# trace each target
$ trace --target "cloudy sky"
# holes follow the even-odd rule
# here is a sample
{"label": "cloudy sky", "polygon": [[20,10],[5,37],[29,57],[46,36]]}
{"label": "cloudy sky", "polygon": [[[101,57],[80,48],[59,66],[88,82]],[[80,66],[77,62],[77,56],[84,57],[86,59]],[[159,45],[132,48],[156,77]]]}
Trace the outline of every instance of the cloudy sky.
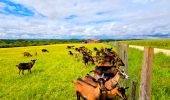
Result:
{"label": "cloudy sky", "polygon": [[121,38],[125,39],[134,38],[136,39],[143,38],[147,39],[152,38],[170,38],[170,0],[0,0],[0,38],[3,39],[48,39],[70,39],[74,38],[81,39],[93,38],[108,39],[117,39]]}

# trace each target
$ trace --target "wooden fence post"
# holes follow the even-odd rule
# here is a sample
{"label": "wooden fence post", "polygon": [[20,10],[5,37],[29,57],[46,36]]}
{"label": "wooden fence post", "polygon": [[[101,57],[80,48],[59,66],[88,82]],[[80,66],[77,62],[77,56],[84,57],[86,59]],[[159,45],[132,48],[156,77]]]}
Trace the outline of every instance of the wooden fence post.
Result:
{"label": "wooden fence post", "polygon": [[120,43],[118,42],[116,42],[116,51],[120,56]]}
{"label": "wooden fence post", "polygon": [[125,73],[128,74],[128,49],[129,45],[127,44],[125,44],[124,47],[124,59],[125,69]]}
{"label": "wooden fence post", "polygon": [[132,82],[132,87],[131,96],[131,100],[135,100],[136,98],[136,81],[134,79]]}
{"label": "wooden fence post", "polygon": [[150,47],[146,46],[145,48],[144,46],[144,52],[143,63],[141,76],[140,87],[139,100],[151,100],[151,83],[152,69],[153,61],[154,53],[154,49]]}

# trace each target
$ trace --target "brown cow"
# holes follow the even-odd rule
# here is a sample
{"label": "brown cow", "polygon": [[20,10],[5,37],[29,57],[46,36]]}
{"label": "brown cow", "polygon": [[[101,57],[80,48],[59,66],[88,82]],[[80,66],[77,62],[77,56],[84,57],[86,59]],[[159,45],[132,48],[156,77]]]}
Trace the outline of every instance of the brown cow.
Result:
{"label": "brown cow", "polygon": [[24,57],[32,57],[32,55],[28,52],[24,52],[23,55],[24,53]]}
{"label": "brown cow", "polygon": [[[90,75],[85,76],[87,77],[82,78],[83,81],[87,82],[92,85],[94,86],[98,86],[97,85],[96,79],[97,80],[101,77],[103,77],[104,81],[105,79],[105,84],[104,86],[105,90],[106,91],[102,92],[102,100],[107,100],[112,98],[112,99],[116,97],[114,96],[118,96],[124,99],[125,100],[126,100],[125,89],[128,89],[120,85],[119,81],[118,83],[120,77],[127,78],[127,75],[120,70],[115,68],[114,70],[117,70],[116,74],[113,78],[112,76],[108,81],[107,78],[105,78],[107,74],[105,75],[106,74],[102,74],[100,77],[98,74],[96,78],[96,76],[94,77]],[[117,84],[119,84],[119,87],[117,87]]]}
{"label": "brown cow", "polygon": [[42,49],[42,52],[50,52],[46,49]]}
{"label": "brown cow", "polygon": [[104,80],[101,78],[97,80],[97,86],[94,86],[87,82],[82,80],[83,79],[78,79],[75,83],[76,92],[77,98],[77,100],[80,100],[80,96],[81,97],[87,100],[100,100],[101,94],[104,89]]}
{"label": "brown cow", "polygon": [[18,67],[19,71],[19,76],[20,74],[21,69],[22,71],[23,76],[24,74],[24,70],[28,70],[31,74],[31,69],[35,63],[36,60],[31,60],[31,62],[25,63],[20,63],[19,65],[15,65]]}

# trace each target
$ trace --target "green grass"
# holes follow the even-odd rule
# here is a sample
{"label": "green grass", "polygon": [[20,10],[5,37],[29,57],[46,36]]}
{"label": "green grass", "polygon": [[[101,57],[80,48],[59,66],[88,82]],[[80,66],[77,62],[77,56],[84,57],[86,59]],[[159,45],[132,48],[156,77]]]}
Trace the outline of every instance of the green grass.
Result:
{"label": "green grass", "polygon": [[[154,57],[153,71],[152,76],[152,100],[170,100],[169,94],[170,94],[170,76],[170,57],[167,56],[162,53],[158,53],[160,54],[155,54]],[[128,86],[130,86],[130,88],[128,92],[131,93],[131,86],[132,80],[136,80],[137,82],[137,97],[138,99],[139,91],[140,82],[141,74],[140,76],[142,67],[143,52],[136,49],[130,48],[129,49],[129,54],[128,61],[129,65],[128,70],[129,73],[127,74],[131,77],[130,78],[128,82]]]}
{"label": "green grass", "polygon": [[155,48],[159,48],[170,49],[170,39],[161,39],[159,40],[133,40],[121,41],[121,42],[130,44],[131,45],[135,45],[146,46],[150,46]]}
{"label": "green grass", "polygon": [[[15,99],[22,100],[55,100],[53,99],[60,100],[74,100],[76,99],[74,87],[72,81],[79,77],[85,76],[90,70],[94,69],[93,64],[86,68],[81,69],[80,67],[84,66],[81,61],[77,62],[74,58],[68,55],[68,51],[66,48],[67,44],[56,44],[58,45],[38,46],[23,47],[11,48],[1,48],[0,51],[0,100],[17,100]],[[160,53],[155,55],[154,62],[152,82],[152,98],[156,100],[166,100],[170,99],[169,95],[170,93],[169,87],[170,87],[170,58]],[[135,49],[129,48],[129,59],[128,57],[129,63],[129,74],[130,78],[127,84],[130,88],[127,93],[130,94],[131,90],[131,81],[136,79],[138,84],[137,87],[137,92],[139,92],[139,88],[140,76],[143,55],[141,51]],[[27,62],[33,59],[37,59],[36,65],[32,68],[32,72],[31,74],[25,71],[25,75],[18,75],[18,69],[16,65],[21,62]],[[103,44],[69,44],[72,45],[80,46],[84,45],[91,49],[95,46],[100,48],[101,46],[106,47],[110,47],[109,45]],[[27,50],[33,54],[37,51],[39,56],[34,56],[31,58],[24,58],[22,53]],[[42,53],[41,50],[43,48],[49,49],[50,53]]]}
{"label": "green grass", "polygon": [[[75,95],[74,86],[72,82],[72,81],[77,79],[79,77],[84,76],[91,70],[95,68],[92,65],[87,68],[85,68],[81,61],[77,62],[74,58],[68,55],[68,51],[66,48],[67,44],[59,44],[57,45],[42,46],[30,47],[6,48],[1,48],[0,51],[0,99],[7,100],[16,99],[20,100],[41,99],[46,99],[51,100],[55,99],[60,100],[75,100]],[[21,62],[27,62],[31,60],[32,59],[37,59],[37,61],[32,69],[32,73],[31,74],[26,71],[24,76],[20,75],[19,77],[18,73],[18,69],[16,65]],[[30,51],[33,55],[35,51],[38,51],[38,57],[34,56],[33,58],[24,58],[22,53],[25,51]],[[76,44],[74,45],[79,46],[84,45],[91,49],[95,46],[99,47],[104,46],[106,47],[108,45],[100,44]],[[48,49],[50,53],[42,53],[40,49],[44,48]],[[84,68],[82,69],[79,68],[83,66]],[[75,44],[71,44],[69,45],[73,45]]]}

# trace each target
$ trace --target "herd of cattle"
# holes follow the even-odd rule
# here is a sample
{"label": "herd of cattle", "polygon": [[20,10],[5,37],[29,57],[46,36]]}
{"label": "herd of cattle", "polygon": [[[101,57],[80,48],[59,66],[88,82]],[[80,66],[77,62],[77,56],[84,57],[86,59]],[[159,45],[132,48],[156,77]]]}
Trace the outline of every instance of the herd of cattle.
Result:
{"label": "herd of cattle", "polygon": [[84,63],[86,67],[88,66],[89,62],[94,65],[96,66],[94,70],[90,71],[85,77],[79,78],[75,81],[74,81],[77,98],[77,100],[81,100],[79,99],[82,98],[85,100],[111,100],[115,98],[116,96],[120,97],[124,100],[127,100],[127,95],[126,97],[125,90],[129,87],[124,87],[120,82],[120,78],[124,79],[128,79],[128,75],[123,71],[120,68],[120,66],[124,66],[124,64],[122,60],[121,60],[116,52],[111,49],[113,48],[101,48],[99,49],[95,47],[93,51],[96,53],[94,55],[92,51],[93,50],[90,50],[84,46],[80,47],[71,46],[67,46],[67,47],[69,54],[69,55],[74,56],[77,61],[80,61],[77,59],[82,58],[82,62]]}
{"label": "herd of cattle", "polygon": [[[24,70],[29,70],[27,71],[31,73],[31,69],[35,63],[36,59],[32,60],[30,61],[32,62],[20,63],[17,65],[15,66],[18,67],[19,71],[19,76],[21,71],[22,71],[23,76],[24,74]],[[23,53],[24,57],[32,57],[33,55],[28,52],[25,52]],[[50,52],[46,49],[43,49],[40,51],[45,52]],[[37,52],[35,52],[35,56],[37,56]]]}
{"label": "herd of cattle", "polygon": [[[94,50],[92,51],[93,50],[90,50],[84,46],[79,47],[71,46],[67,46],[67,49],[69,49],[69,55],[74,56],[77,61],[81,61],[78,59],[81,58],[85,66],[88,67],[89,63],[90,63],[96,66],[94,70],[90,71],[91,72],[84,77],[80,78],[79,78],[75,81],[74,81],[77,98],[77,100],[80,100],[81,96],[83,99],[90,100],[111,100],[115,98],[117,96],[121,97],[123,100],[127,100],[127,95],[126,97],[125,90],[129,87],[124,87],[120,82],[119,80],[120,78],[125,79],[129,78],[128,77],[125,72],[120,69],[120,66],[124,66],[124,64],[122,60],[121,60],[116,52],[111,49],[113,48],[101,48],[99,49],[95,47]],[[24,70],[29,70],[27,71],[31,73],[31,69],[35,63],[36,61],[36,59],[32,60],[30,61],[32,62],[23,63],[19,63],[17,66],[19,70],[19,75],[21,71],[24,76]],[[32,57],[33,55],[28,52],[24,52],[24,57]],[[50,52],[46,49],[42,49],[42,52]],[[37,52],[35,52],[35,56],[37,56]],[[96,53],[94,54],[93,55],[93,51]]]}

